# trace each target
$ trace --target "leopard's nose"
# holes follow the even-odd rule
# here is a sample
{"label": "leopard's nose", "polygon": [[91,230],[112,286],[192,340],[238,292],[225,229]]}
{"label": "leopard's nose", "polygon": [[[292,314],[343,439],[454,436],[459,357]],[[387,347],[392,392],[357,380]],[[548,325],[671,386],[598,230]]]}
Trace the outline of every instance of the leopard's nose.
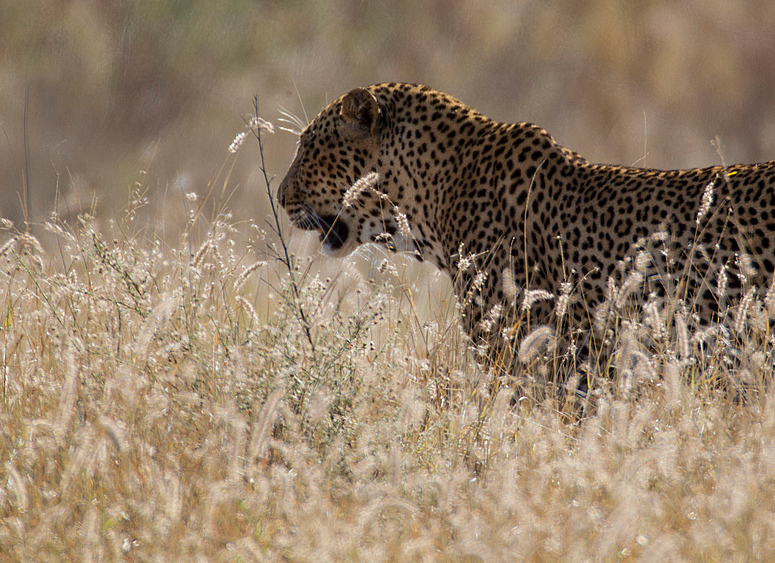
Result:
{"label": "leopard's nose", "polygon": [[285,207],[285,203],[287,190],[290,183],[290,173],[285,176],[280,185],[277,191],[277,200],[281,207]]}

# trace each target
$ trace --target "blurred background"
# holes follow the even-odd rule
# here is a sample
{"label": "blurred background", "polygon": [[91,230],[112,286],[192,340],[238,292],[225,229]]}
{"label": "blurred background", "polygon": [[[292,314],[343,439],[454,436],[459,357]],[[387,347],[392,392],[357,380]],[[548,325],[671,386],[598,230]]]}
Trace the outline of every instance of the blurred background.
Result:
{"label": "blurred background", "polygon": [[[325,104],[354,87],[384,81],[421,82],[451,94],[499,121],[533,121],[550,131],[557,141],[596,162],[667,168],[775,159],[775,3],[770,0],[581,0],[573,2],[494,0],[326,0],[182,0],[0,0],[0,215],[23,226],[25,193],[29,198],[29,218],[35,232],[54,210],[63,221],[73,222],[78,212],[93,211],[103,219],[119,215],[131,199],[143,199],[141,218],[155,234],[173,237],[186,221],[185,193],[206,194],[212,178],[224,179],[223,166],[234,167],[228,179],[228,205],[237,220],[264,221],[269,205],[259,172],[256,143],[248,141],[234,161],[227,151],[232,139],[242,130],[257,95],[262,117],[278,125],[280,107],[310,120]],[[280,130],[266,138],[266,158],[276,188],[293,156],[296,137]]]}

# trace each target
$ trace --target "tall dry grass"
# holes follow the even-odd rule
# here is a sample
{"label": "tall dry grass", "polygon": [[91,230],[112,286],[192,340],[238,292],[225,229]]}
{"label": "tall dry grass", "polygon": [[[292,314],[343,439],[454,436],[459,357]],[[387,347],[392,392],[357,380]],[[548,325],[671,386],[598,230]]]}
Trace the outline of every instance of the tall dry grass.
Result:
{"label": "tall dry grass", "polygon": [[190,223],[177,246],[167,246],[133,229],[133,209],[111,222],[84,215],[73,225],[53,217],[46,225],[57,244],[44,250],[35,237],[7,228],[0,278],[2,377],[0,420],[0,559],[12,561],[350,561],[765,560],[775,555],[775,398],[771,389],[773,351],[768,302],[752,297],[745,311],[706,334],[688,329],[670,300],[639,307],[617,292],[606,325],[613,378],[597,385],[581,406],[562,403],[562,393],[544,393],[559,358],[551,346],[529,353],[514,376],[489,373],[475,363],[453,316],[422,312],[423,286],[405,278],[391,261],[369,272],[357,256],[327,272],[265,237],[264,225],[232,222],[225,210],[205,220],[201,201],[183,197]]}

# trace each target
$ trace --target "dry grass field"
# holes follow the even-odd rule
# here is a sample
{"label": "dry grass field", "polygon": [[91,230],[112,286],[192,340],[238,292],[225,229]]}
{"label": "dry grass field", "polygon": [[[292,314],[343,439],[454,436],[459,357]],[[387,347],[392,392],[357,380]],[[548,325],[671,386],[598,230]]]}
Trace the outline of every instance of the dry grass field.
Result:
{"label": "dry grass field", "polygon": [[[348,0],[31,1],[0,0],[0,219],[0,288],[0,562],[119,561],[133,562],[522,561],[775,561],[775,288],[753,287],[714,324],[694,330],[683,300],[652,301],[634,263],[630,283],[611,292],[607,314],[598,319],[605,351],[592,367],[593,392],[570,400],[556,379],[575,370],[573,349],[554,344],[584,337],[567,333],[562,313],[563,286],[556,287],[557,314],[513,341],[522,359],[508,375],[482,366],[460,330],[450,281],[434,270],[367,246],[340,262],[317,256],[318,241],[288,232],[282,213],[276,224],[268,195],[291,160],[296,137],[278,130],[283,110],[309,117],[350,88],[386,81],[422,82],[454,95],[498,121],[534,121],[591,161],[671,168],[769,160],[775,153],[775,3],[758,0],[627,1],[458,0],[359,2]],[[278,132],[264,142],[267,174],[254,136],[227,151],[256,94]],[[662,252],[657,235],[647,251]]]}
{"label": "dry grass field", "polygon": [[[6,226],[0,283],[2,366],[0,422],[0,561],[731,561],[768,560],[775,556],[775,399],[773,392],[772,288],[762,288],[730,312],[729,321],[691,334],[675,302],[643,306],[621,293],[612,309],[608,331],[610,380],[597,381],[593,393],[573,403],[556,390],[551,374],[565,360],[552,347],[526,351],[518,372],[507,376],[480,368],[458,327],[447,281],[430,288],[406,278],[407,264],[354,258],[333,266],[290,254],[255,223],[234,223],[225,211],[205,218],[203,200],[182,193],[189,224],[177,246],[166,245],[134,228],[134,215],[142,200],[142,185],[124,214],[104,223],[85,213],[71,226],[52,216],[45,227],[56,243],[45,251],[35,237]],[[238,149],[258,155],[255,142]]]}

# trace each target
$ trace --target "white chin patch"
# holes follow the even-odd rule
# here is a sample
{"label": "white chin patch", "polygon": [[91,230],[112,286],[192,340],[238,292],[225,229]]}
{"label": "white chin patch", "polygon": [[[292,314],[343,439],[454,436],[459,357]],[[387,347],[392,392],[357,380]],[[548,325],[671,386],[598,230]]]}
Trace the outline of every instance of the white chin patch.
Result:
{"label": "white chin patch", "polygon": [[345,244],[334,248],[334,245],[329,244],[327,240],[322,242],[322,249],[327,256],[338,258],[342,258],[347,256],[353,252],[358,246],[358,245],[354,238],[349,237]]}

